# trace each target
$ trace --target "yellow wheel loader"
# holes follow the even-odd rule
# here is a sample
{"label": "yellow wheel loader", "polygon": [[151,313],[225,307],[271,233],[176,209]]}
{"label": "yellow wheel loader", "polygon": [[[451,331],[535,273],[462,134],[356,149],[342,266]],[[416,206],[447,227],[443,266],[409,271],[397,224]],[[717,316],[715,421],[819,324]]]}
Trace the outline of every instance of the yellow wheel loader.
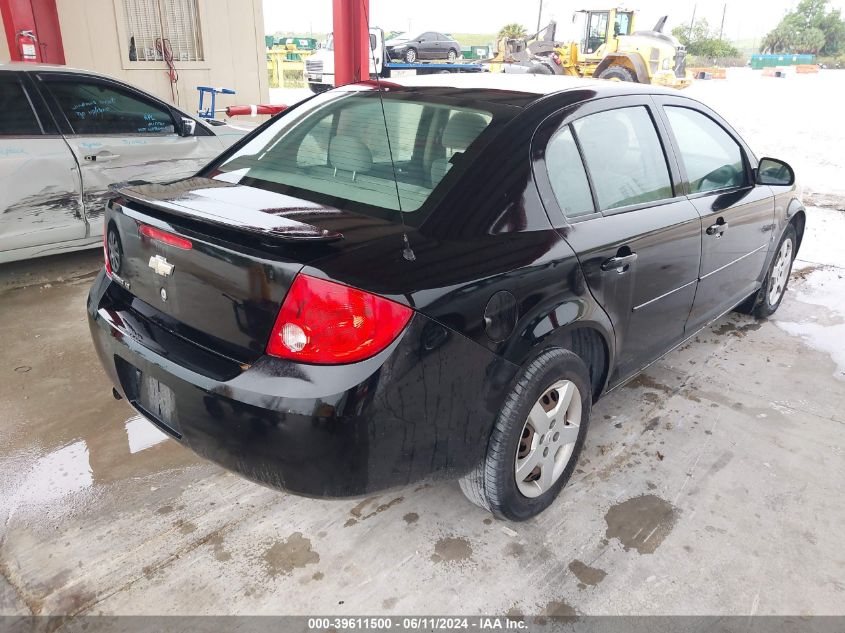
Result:
{"label": "yellow wheel loader", "polygon": [[635,12],[620,8],[603,10],[582,10],[573,14],[573,22],[581,22],[581,40],[565,43],[555,41],[556,24],[552,23],[534,36],[534,41],[504,40],[499,45],[499,59],[493,60],[501,62],[503,72],[581,76],[670,86],[682,89],[692,83],[685,70],[686,49],[677,39],[662,32],[667,16],[662,17],[651,31],[634,31]]}

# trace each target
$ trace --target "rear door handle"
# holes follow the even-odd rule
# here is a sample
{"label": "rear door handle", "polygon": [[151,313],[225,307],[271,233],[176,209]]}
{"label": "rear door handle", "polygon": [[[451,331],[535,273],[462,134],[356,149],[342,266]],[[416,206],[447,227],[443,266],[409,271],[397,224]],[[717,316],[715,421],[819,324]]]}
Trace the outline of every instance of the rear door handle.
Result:
{"label": "rear door handle", "polygon": [[713,225],[709,226],[706,230],[707,235],[715,235],[720,238],[722,234],[729,226],[727,221],[720,217]]}
{"label": "rear door handle", "polygon": [[604,261],[600,266],[602,271],[616,270],[619,274],[626,272],[631,264],[635,262],[637,258],[637,253],[631,253],[627,255],[613,257]]}

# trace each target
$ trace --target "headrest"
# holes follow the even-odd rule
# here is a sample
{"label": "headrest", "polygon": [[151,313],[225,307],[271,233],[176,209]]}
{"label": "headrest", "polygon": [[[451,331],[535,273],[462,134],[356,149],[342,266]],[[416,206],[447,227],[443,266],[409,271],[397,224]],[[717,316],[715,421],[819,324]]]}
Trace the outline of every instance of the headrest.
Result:
{"label": "headrest", "polygon": [[487,121],[480,115],[476,113],[466,112],[457,112],[451,116],[445,127],[443,134],[442,145],[453,150],[462,151],[466,150],[488,125]]}
{"label": "headrest", "polygon": [[576,124],[576,132],[580,142],[587,144],[595,144],[607,148],[615,148],[619,150],[627,150],[629,143],[629,131],[627,126],[617,118],[610,116],[597,116],[584,118],[580,125]]}
{"label": "headrest", "polygon": [[363,173],[369,171],[373,164],[372,154],[369,148],[361,141],[353,137],[339,135],[330,140],[328,155],[331,166],[344,171],[356,172]]}

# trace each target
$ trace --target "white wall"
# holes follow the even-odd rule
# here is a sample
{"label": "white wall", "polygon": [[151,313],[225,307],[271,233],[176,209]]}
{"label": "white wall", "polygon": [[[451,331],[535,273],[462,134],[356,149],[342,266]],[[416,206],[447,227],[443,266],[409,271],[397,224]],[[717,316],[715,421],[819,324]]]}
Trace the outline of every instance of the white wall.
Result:
{"label": "white wall", "polygon": [[[262,0],[199,0],[200,18],[203,34],[204,62],[175,62],[178,75],[178,106],[195,113],[198,103],[197,85],[232,88],[237,95],[218,97],[217,106],[266,102],[269,98],[265,54]],[[92,70],[119,78],[174,104],[166,65],[162,62],[129,62],[121,0],[57,0],[57,4],[67,66]]]}
{"label": "white wall", "polygon": [[10,61],[10,56],[5,30],[0,23],[0,63],[5,63]]}

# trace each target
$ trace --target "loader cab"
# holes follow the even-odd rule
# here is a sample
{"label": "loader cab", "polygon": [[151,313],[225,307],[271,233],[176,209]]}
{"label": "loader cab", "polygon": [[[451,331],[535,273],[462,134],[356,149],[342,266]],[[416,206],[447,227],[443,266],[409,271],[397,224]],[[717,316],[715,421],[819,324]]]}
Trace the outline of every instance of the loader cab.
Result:
{"label": "loader cab", "polygon": [[[634,26],[634,12],[619,8],[603,10],[579,10],[573,16],[573,22],[580,22],[582,35],[579,44],[579,52],[585,57],[599,56],[606,51],[611,52],[616,50],[618,37],[632,34]],[[604,48],[600,53],[598,50]]]}

